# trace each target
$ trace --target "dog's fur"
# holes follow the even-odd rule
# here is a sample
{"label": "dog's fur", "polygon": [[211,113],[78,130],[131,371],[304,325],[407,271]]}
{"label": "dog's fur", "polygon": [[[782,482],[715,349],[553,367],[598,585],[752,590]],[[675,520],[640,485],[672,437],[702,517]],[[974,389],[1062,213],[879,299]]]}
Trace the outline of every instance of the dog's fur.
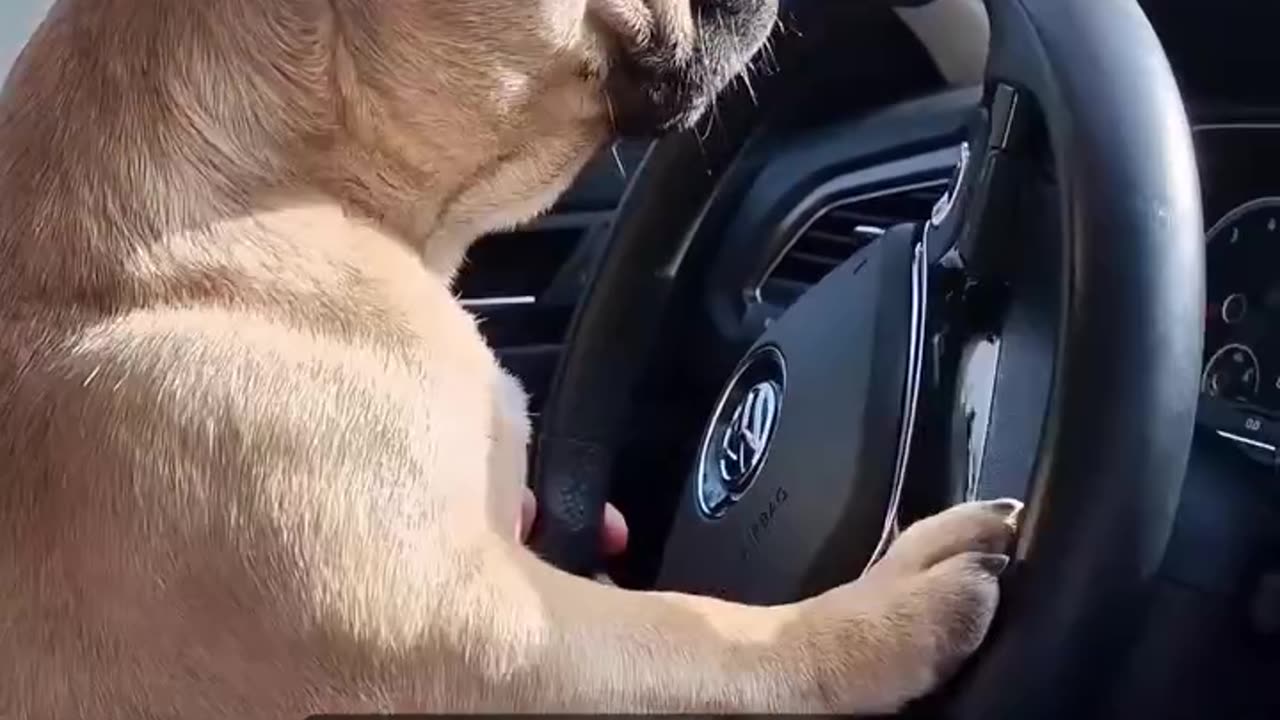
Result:
{"label": "dog's fur", "polygon": [[616,127],[636,131],[685,126],[760,45],[773,20],[770,0],[670,0],[59,0],[14,67],[0,105],[0,640],[0,716],[11,718],[299,718],[311,712],[503,710],[889,710],[929,690],[979,643],[990,620],[1017,503],[969,504],[913,526],[865,579],[795,605],[762,609],[683,595],[629,592],[563,574],[535,558],[515,538],[528,432],[520,387],[502,371],[448,285],[470,240],[545,208]]}

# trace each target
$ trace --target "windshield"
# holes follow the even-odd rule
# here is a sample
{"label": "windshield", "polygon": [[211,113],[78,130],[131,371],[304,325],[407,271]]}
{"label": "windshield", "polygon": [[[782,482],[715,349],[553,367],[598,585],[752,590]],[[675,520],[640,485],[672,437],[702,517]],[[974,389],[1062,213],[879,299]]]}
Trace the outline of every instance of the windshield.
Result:
{"label": "windshield", "polygon": [[9,66],[39,21],[44,15],[52,0],[4,0],[0,5],[0,78],[7,74]]}

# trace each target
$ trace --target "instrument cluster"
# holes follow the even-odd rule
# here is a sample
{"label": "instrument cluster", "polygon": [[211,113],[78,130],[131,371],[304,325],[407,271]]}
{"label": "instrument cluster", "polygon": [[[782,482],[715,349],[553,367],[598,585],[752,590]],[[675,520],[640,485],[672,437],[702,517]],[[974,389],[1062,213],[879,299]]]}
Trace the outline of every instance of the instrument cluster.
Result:
{"label": "instrument cluster", "polygon": [[[1200,424],[1229,439],[1260,461],[1276,465],[1280,443],[1280,175],[1280,126],[1217,126],[1198,130],[1197,139],[1207,220],[1217,218],[1206,233],[1206,262],[1205,356],[1201,379]],[[1261,160],[1269,154],[1274,155],[1274,163]]]}
{"label": "instrument cluster", "polygon": [[[1260,198],[1244,204],[1223,218],[1209,233],[1206,252],[1207,275],[1206,344],[1212,349],[1203,372],[1201,389],[1206,395],[1257,406],[1271,413],[1280,413],[1280,341],[1280,269],[1280,198]],[[1262,358],[1267,360],[1265,371]]]}

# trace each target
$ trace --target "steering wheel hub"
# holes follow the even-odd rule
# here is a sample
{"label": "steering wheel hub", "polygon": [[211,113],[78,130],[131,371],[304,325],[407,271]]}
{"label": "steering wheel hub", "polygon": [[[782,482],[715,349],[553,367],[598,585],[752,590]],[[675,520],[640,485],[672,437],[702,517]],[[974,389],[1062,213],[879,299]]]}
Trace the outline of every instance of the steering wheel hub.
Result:
{"label": "steering wheel hub", "polygon": [[758,603],[786,602],[825,589],[860,573],[885,545],[901,486],[903,462],[919,380],[923,301],[920,274],[924,257],[920,228],[904,225],[891,230],[827,276],[770,325],[727,384],[705,430],[691,481],[694,497],[677,511],[658,587],[715,594]]}

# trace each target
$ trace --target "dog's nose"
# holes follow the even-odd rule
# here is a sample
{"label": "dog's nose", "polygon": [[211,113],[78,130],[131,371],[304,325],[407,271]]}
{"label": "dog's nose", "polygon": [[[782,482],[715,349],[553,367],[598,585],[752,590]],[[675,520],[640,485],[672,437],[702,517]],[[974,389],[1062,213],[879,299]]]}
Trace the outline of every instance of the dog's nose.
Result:
{"label": "dog's nose", "polygon": [[756,18],[767,13],[775,13],[780,0],[690,0],[691,9],[695,18],[736,17]]}

